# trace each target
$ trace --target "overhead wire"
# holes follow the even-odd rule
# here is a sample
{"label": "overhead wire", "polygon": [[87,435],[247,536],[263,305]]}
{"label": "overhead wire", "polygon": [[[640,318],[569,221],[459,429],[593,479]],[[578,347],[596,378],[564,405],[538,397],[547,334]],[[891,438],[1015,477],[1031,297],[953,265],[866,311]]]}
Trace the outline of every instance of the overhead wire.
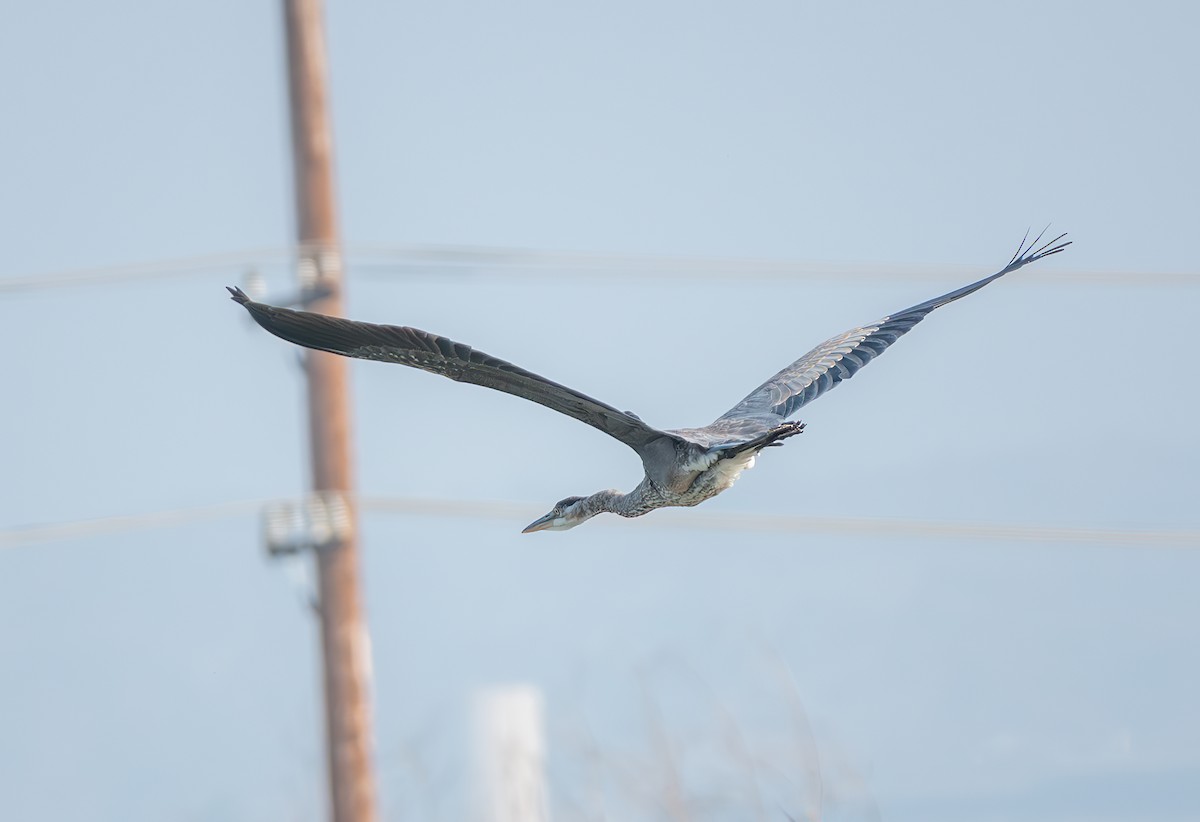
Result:
{"label": "overhead wire", "polygon": [[208,273],[226,273],[231,269],[273,264],[286,264],[292,260],[294,251],[288,248],[262,248],[232,252],[198,255],[141,263],[81,268],[18,276],[0,277],[0,294],[92,285],[151,279],[170,279]]}
{"label": "overhead wire", "polygon": [[[951,540],[1103,545],[1163,549],[1200,549],[1200,529],[1126,529],[1105,527],[887,518],[829,517],[687,510],[663,512],[643,520],[633,527],[676,530],[713,530],[783,534],[817,534],[879,538],[917,538]],[[158,528],[177,527],[253,513],[279,500],[257,499],[145,513],[0,529],[0,549]],[[523,521],[541,512],[537,505],[506,501],[469,499],[441,499],[400,496],[360,496],[357,503],[364,512],[444,519]],[[620,523],[609,523],[607,527],[620,527]]]}
{"label": "overhead wire", "polygon": [[[661,255],[558,251],[541,249],[448,245],[413,245],[384,247],[350,246],[342,250],[348,273],[377,280],[401,276],[449,275],[494,280],[530,279],[569,282],[581,280],[623,278],[725,282],[756,280],[775,282],[798,281],[875,282],[949,279],[976,272],[979,266],[942,264],[930,265],[771,260],[751,258],[711,258]],[[153,279],[171,279],[217,272],[227,277],[233,271],[292,264],[299,251],[296,247],[270,247],[126,265],[96,267],[0,278],[0,294]],[[1036,283],[1077,283],[1163,287],[1200,285],[1200,272],[1112,271],[1057,269],[1039,273]]]}
{"label": "overhead wire", "polygon": [[[853,262],[777,260],[758,258],[718,258],[641,254],[583,252],[495,247],[444,246],[372,247],[358,245],[347,252],[348,264],[356,273],[378,279],[389,272],[416,274],[431,269],[484,278],[563,279],[566,274],[582,279],[624,277],[639,279],[705,281],[837,281],[885,282],[958,278],[977,273],[979,266],[964,264],[896,264]],[[1098,284],[1171,286],[1200,284],[1200,273],[1113,271],[1056,269],[1039,275],[1038,282],[1088,282]]]}
{"label": "overhead wire", "polygon": [[257,511],[271,500],[246,500],[202,506],[173,509],[130,515],[116,515],[78,520],[20,526],[0,530],[0,549],[43,543],[160,528],[174,527],[230,517]]}

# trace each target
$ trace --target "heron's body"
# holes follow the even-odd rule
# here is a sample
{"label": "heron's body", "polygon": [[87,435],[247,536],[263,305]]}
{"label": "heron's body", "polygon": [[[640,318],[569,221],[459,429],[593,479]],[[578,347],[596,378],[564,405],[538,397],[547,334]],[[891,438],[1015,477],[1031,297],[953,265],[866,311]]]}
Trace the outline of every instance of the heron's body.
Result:
{"label": "heron's body", "polygon": [[676,487],[682,489],[676,491],[658,484],[647,476],[630,494],[611,493],[603,499],[602,510],[628,517],[639,516],[661,507],[693,507],[732,487],[743,471],[753,467],[758,450],[748,450],[734,457],[722,459],[712,454],[707,462],[708,467],[700,468],[693,475],[691,471],[680,471],[681,479]]}
{"label": "heron's body", "polygon": [[664,502],[664,505],[695,506],[732,487],[744,471],[753,467],[759,450],[748,450],[734,457],[723,459],[715,458],[709,467],[700,472],[685,491],[672,501]]}
{"label": "heron's body", "polygon": [[1021,246],[1004,269],[975,283],[831,338],[779,372],[710,425],[692,429],[662,430],[651,427],[635,416],[460,343],[413,328],[365,323],[251,302],[239,289],[229,289],[260,325],[279,337],[310,348],[357,358],[399,363],[519,396],[583,421],[630,446],[641,458],[647,476],[629,494],[610,490],[562,500],[548,514],[531,524],[525,531],[570,528],[601,512],[635,517],[666,506],[694,506],[728,489],[764,448],[777,445],[804,429],[803,423],[786,421],[801,407],[855,373],[935,309],[974,292],[1007,273],[1066,248],[1061,236],[1037,248],[1039,239]]}

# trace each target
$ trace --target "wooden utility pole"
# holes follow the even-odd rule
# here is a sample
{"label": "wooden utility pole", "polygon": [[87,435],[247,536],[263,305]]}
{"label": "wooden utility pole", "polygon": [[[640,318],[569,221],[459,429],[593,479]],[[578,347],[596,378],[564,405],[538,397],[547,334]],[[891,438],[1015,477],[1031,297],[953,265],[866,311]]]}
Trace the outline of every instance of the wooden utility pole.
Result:
{"label": "wooden utility pole", "polygon": [[[352,494],[351,427],[346,360],[327,353],[310,351],[306,358],[313,491],[340,496],[347,519],[337,537],[317,550],[319,605],[324,667],[327,749],[333,822],[375,822],[375,785],[372,772],[369,639],[361,608],[356,513]],[[299,270],[307,308],[323,314],[343,314],[343,271],[335,204],[326,53],[321,0],[284,0],[298,238],[300,247]]]}

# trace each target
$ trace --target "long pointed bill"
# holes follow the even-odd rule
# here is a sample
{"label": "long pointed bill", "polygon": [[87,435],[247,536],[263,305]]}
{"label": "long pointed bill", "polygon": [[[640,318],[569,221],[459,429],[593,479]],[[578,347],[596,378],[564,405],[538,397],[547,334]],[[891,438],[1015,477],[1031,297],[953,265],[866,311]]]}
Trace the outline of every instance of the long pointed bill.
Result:
{"label": "long pointed bill", "polygon": [[546,529],[552,526],[556,520],[555,516],[551,513],[539,518],[523,529],[522,533],[530,533]]}

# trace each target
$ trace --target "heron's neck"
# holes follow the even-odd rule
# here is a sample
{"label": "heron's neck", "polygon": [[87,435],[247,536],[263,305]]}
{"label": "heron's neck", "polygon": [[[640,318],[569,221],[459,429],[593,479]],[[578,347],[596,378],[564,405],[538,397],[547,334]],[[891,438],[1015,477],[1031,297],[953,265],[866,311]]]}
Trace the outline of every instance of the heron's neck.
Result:
{"label": "heron's neck", "polygon": [[601,513],[620,513],[620,508],[622,504],[622,498],[626,495],[614,490],[603,490],[595,493],[585,498],[580,504],[581,512],[588,518]]}
{"label": "heron's neck", "polygon": [[640,485],[628,494],[613,490],[599,491],[584,499],[581,504],[582,509],[588,518],[600,513],[614,513],[624,517],[637,517],[651,509],[643,504],[642,497],[642,486]]}

